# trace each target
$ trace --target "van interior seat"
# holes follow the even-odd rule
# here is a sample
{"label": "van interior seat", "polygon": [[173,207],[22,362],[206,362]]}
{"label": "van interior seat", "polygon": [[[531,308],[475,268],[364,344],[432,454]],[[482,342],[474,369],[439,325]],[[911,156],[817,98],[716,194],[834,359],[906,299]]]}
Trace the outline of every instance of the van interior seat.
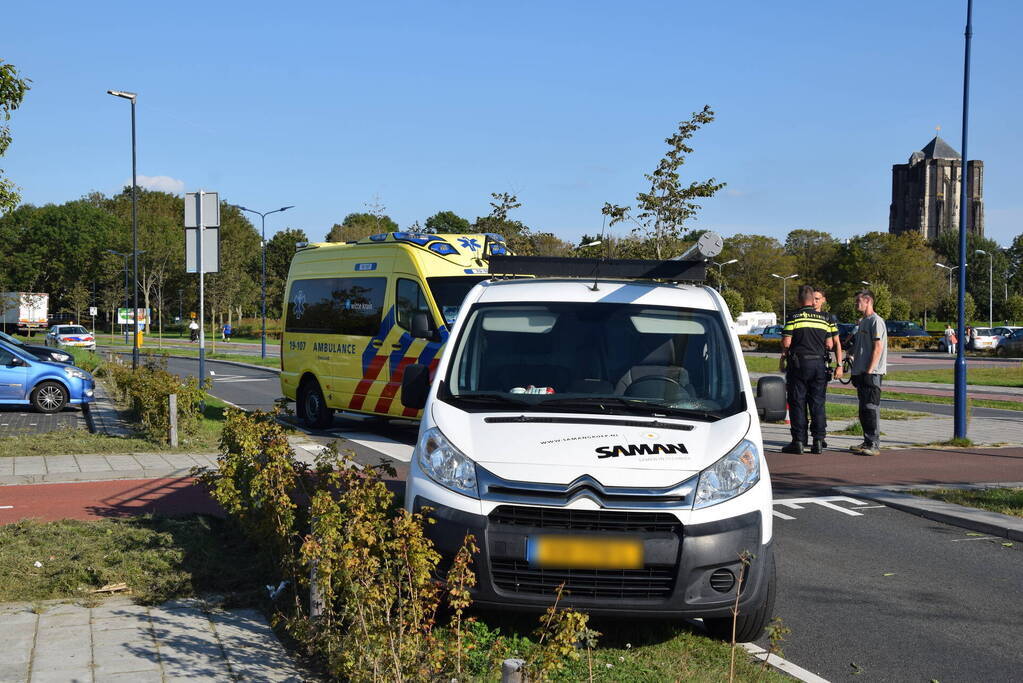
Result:
{"label": "van interior seat", "polygon": [[692,397],[688,371],[676,363],[674,341],[669,339],[648,352],[639,363],[631,367],[618,381],[615,387],[616,394],[634,397],[676,400]]}

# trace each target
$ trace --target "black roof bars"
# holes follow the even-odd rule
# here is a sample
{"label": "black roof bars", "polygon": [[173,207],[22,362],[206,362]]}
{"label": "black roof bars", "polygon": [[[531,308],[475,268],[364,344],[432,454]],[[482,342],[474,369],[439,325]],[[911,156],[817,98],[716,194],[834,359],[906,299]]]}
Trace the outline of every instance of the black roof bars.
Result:
{"label": "black roof bars", "polygon": [[650,279],[681,282],[703,282],[706,277],[706,263],[702,261],[582,258],[531,256],[513,256],[493,254],[489,260],[489,273],[495,276],[517,276],[590,278],[605,279]]}

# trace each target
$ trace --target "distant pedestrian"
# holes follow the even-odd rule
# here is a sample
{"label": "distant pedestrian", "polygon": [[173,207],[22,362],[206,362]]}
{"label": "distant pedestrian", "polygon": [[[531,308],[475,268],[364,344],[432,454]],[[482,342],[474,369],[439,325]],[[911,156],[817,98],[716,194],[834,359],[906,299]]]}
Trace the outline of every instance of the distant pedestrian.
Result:
{"label": "distant pedestrian", "polygon": [[189,324],[190,336],[190,342],[194,342],[198,340],[199,326],[195,319],[192,319]]}
{"label": "distant pedestrian", "polygon": [[822,454],[826,435],[826,418],[824,405],[826,396],[828,354],[837,340],[837,329],[825,314],[814,310],[814,290],[809,284],[799,287],[799,300],[801,307],[786,320],[782,333],[782,359],[786,372],[786,386],[790,417],[792,442],[781,449],[784,453],[802,454],[808,442],[808,423],[807,414],[809,409],[809,432],[813,437],[811,453]]}
{"label": "distant pedestrian", "polygon": [[229,342],[232,334],[232,327],[230,323],[228,323],[223,326],[222,332],[223,340]]}
{"label": "distant pedestrian", "polygon": [[951,325],[951,323],[948,323],[946,329],[944,330],[944,334],[947,350],[949,354],[955,354],[956,352],[957,336],[955,331]]}
{"label": "distant pedestrian", "polygon": [[886,373],[887,355],[887,332],[885,320],[874,311],[874,294],[868,290],[863,290],[856,295],[856,307],[858,312],[862,314],[854,340],[853,351],[853,361],[851,369],[852,383],[856,388],[859,407],[859,419],[862,427],[864,439],[863,443],[850,449],[853,452],[862,455],[875,456],[880,454],[880,437],[879,414],[882,379]]}

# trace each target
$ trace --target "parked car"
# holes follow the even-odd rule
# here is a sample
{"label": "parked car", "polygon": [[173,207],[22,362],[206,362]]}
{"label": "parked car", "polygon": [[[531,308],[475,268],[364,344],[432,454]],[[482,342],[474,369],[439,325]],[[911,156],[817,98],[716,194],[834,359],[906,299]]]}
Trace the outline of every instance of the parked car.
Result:
{"label": "parked car", "polygon": [[1010,337],[1002,337],[996,351],[998,356],[1019,356],[1023,355],[1023,328],[1017,328]]}
{"label": "parked car", "polygon": [[45,339],[46,346],[59,347],[81,347],[90,350],[95,350],[96,347],[95,336],[83,326],[79,325],[54,325],[48,332]]}
{"label": "parked car", "polygon": [[972,334],[968,348],[975,350],[993,350],[997,348],[999,341],[1001,337],[994,333],[993,328],[983,327],[977,327],[972,329]]}
{"label": "parked car", "polygon": [[843,349],[847,349],[852,346],[853,338],[859,325],[851,323],[837,323],[840,341]]}
{"label": "parked car", "polygon": [[92,375],[84,370],[71,365],[43,361],[15,346],[0,342],[0,404],[29,405],[38,412],[55,413],[70,405],[87,405],[93,401],[95,385]]}
{"label": "parked car", "polygon": [[889,337],[930,337],[930,334],[922,327],[918,324],[912,321],[886,321],[887,332]]}
{"label": "parked car", "polygon": [[773,325],[767,327],[758,335],[765,339],[781,339],[783,326],[779,325]]}
{"label": "parked car", "polygon": [[73,356],[58,349],[52,349],[46,346],[29,344],[0,331],[0,340],[8,344],[16,347],[34,356],[40,360],[73,364]]}
{"label": "parked car", "polygon": [[1011,336],[1016,331],[1023,328],[1018,326],[997,326],[992,328],[992,332],[999,337],[997,345],[1000,345],[1002,340]]}

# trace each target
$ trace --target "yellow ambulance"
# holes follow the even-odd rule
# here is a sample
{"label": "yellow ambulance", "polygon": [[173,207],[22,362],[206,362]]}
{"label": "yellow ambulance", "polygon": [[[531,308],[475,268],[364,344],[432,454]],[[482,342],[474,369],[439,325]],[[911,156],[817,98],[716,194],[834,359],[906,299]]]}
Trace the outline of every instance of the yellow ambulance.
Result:
{"label": "yellow ambulance", "polygon": [[353,243],[313,243],[299,247],[291,263],[285,294],[284,328],[281,340],[281,387],[284,396],[296,402],[298,416],[310,427],[323,428],[331,424],[335,410],[417,419],[421,411],[403,407],[399,396],[405,367],[414,363],[428,366],[432,375],[465,295],[476,283],[487,277],[489,255],[510,253],[502,237],[494,234],[434,234],[396,232],[374,235]]}

